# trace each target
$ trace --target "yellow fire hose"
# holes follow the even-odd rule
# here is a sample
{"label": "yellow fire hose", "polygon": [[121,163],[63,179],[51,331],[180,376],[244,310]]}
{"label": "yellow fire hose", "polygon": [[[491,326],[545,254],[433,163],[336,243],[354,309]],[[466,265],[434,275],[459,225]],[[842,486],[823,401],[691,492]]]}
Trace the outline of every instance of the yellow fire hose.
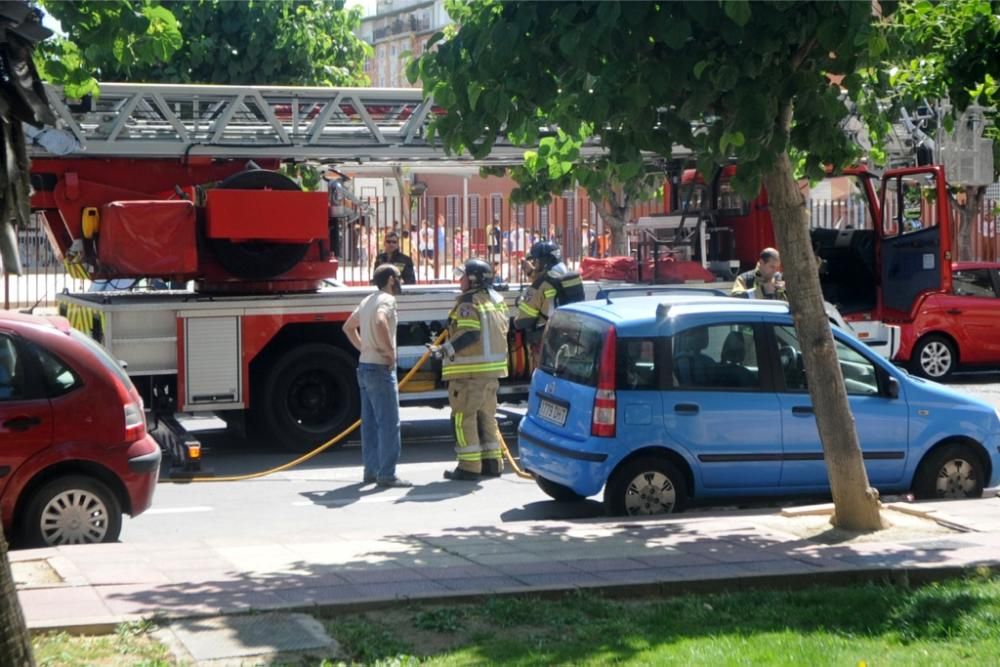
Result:
{"label": "yellow fire hose", "polygon": [[[218,477],[195,477],[187,479],[164,479],[160,483],[182,483],[227,482],[240,481],[260,478],[290,469],[307,461],[338,443],[357,429],[361,423],[360,419],[343,431],[311,451],[291,461],[273,468],[253,473],[241,475]],[[517,476],[527,479],[533,479],[532,475],[520,469],[510,452],[501,434],[500,445],[505,457],[510,463]],[[429,348],[399,383],[400,388],[406,384],[431,356]],[[435,340],[433,344],[438,345],[442,343],[448,334],[447,330],[441,333]]]}

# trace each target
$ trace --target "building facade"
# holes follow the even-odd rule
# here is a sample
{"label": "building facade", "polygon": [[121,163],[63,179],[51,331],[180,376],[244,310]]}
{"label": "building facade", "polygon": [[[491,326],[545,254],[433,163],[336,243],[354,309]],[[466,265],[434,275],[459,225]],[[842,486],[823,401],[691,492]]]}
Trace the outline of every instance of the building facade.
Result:
{"label": "building facade", "polygon": [[365,64],[364,69],[374,87],[415,87],[420,84],[410,84],[406,77],[406,66],[410,59],[421,55],[433,34],[451,22],[442,0],[377,0],[376,14],[363,19],[357,36],[373,46],[373,55]]}

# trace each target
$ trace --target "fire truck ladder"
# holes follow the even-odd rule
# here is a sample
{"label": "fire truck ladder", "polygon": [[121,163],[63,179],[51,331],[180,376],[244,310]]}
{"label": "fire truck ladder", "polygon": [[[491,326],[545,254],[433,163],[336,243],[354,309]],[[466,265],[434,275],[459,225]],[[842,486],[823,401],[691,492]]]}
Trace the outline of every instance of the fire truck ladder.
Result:
{"label": "fire truck ladder", "polygon": [[[203,155],[221,158],[254,158],[309,159],[339,161],[371,161],[462,160],[462,156],[446,156],[442,148],[427,142],[427,126],[431,116],[443,112],[429,99],[424,99],[419,89],[286,87],[101,83],[99,97],[77,101],[67,100],[59,87],[47,86],[49,99],[60,120],[61,129],[72,134],[79,145],[76,157],[185,157]],[[524,150],[499,139],[487,162],[521,162]]]}

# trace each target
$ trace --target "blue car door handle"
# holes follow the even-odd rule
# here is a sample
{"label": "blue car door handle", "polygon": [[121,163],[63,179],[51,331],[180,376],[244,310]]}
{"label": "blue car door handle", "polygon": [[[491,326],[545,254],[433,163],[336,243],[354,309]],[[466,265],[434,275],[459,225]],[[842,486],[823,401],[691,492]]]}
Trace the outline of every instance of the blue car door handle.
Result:
{"label": "blue car door handle", "polygon": [[814,415],[813,406],[793,406],[792,409],[792,415]]}
{"label": "blue car door handle", "polygon": [[674,411],[680,414],[694,415],[699,413],[699,406],[695,404],[686,404],[682,403],[680,404],[675,404]]}

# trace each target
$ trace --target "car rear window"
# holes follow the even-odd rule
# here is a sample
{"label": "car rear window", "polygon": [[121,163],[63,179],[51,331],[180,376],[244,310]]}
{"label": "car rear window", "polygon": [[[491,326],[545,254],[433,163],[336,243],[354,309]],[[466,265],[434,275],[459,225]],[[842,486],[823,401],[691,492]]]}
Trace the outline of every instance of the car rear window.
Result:
{"label": "car rear window", "polygon": [[115,361],[101,345],[85,334],[75,329],[70,329],[70,336],[80,342],[92,352],[104,367],[116,375],[122,382],[126,388],[131,388],[132,384],[130,379],[125,371],[119,363]]}
{"label": "car rear window", "polygon": [[572,382],[589,386],[596,386],[600,356],[605,335],[611,325],[598,319],[570,311],[557,311],[546,327],[539,368],[559,378]]}

